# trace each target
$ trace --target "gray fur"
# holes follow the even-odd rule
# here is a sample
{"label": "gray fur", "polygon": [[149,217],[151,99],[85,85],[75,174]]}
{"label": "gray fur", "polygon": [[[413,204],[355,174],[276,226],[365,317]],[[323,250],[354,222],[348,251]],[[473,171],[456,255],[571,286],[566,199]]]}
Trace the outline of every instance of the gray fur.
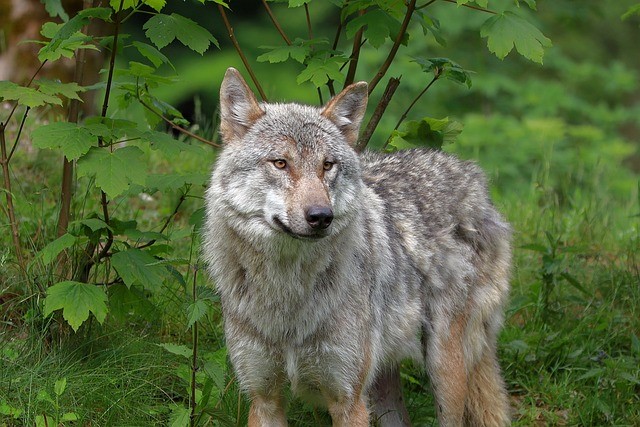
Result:
{"label": "gray fur", "polygon": [[[352,85],[322,108],[291,104],[258,104],[237,71],[228,70],[221,91],[221,116],[225,147],[216,163],[206,197],[203,255],[222,301],[228,350],[240,384],[253,400],[249,425],[286,425],[281,397],[282,389],[288,382],[296,394],[328,406],[335,425],[368,425],[367,394],[377,374],[407,357],[424,362],[432,379],[441,425],[504,425],[509,423],[507,397],[496,360],[496,337],[502,321],[502,309],[507,298],[510,257],[510,229],[489,200],[485,176],[476,165],[437,151],[411,150],[387,154],[368,152],[360,156],[352,149],[366,104],[366,83]],[[332,209],[332,224],[324,230],[314,229],[305,218],[305,208],[318,205]],[[286,160],[286,169],[277,168],[275,160]]]}

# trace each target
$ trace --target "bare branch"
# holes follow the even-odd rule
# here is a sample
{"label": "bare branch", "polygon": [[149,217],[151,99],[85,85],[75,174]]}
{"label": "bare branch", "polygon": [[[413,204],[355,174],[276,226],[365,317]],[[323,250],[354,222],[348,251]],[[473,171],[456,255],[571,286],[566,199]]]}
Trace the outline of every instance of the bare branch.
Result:
{"label": "bare branch", "polygon": [[383,94],[373,114],[358,141],[356,147],[356,151],[362,151],[367,145],[388,105],[400,82],[400,78],[390,78]]}
{"label": "bare branch", "polygon": [[393,45],[386,59],[377,73],[369,84],[369,94],[371,94],[379,82],[386,73],[392,62],[396,54],[401,43],[415,9],[416,0],[410,0],[409,4],[408,4],[406,13],[400,29],[397,35]]}
{"label": "bare branch", "polygon": [[272,11],[266,0],[262,0],[263,5],[272,22],[283,39],[287,45],[291,45],[291,42],[280,25]]}
{"label": "bare branch", "polygon": [[218,9],[222,17],[224,23],[229,35],[229,37],[236,50],[242,61],[245,67],[257,89],[263,101],[267,102],[267,98],[260,84],[251,67],[238,42],[236,38],[232,27],[229,21],[223,6],[219,4]]}

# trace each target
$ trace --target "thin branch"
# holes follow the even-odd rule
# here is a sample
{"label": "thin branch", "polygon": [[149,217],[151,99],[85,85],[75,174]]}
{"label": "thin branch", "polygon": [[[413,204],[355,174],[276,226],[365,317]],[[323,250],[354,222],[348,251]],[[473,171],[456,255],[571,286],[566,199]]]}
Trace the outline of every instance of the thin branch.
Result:
{"label": "thin branch", "polygon": [[[401,116],[394,128],[393,131],[397,130],[402,123],[406,118],[408,114],[413,107],[417,102],[430,88],[439,78],[442,74],[438,71],[436,71],[435,75],[425,88],[421,91],[411,103]],[[382,148],[386,148],[390,141],[391,137],[389,137],[385,143]]]}
{"label": "thin branch", "polygon": [[377,73],[369,84],[369,94],[371,94],[379,82],[386,73],[392,62],[398,50],[408,26],[411,18],[415,9],[416,0],[410,0],[403,22],[392,47],[386,59]]}
{"label": "thin branch", "polygon": [[[349,67],[345,81],[344,86],[345,88],[354,82],[356,70],[359,58],[360,50],[362,43],[362,38],[364,30],[364,27],[361,27],[357,32],[354,37],[352,52],[349,59]],[[360,16],[364,15],[365,11],[363,10],[359,11]]]}
{"label": "thin branch", "polygon": [[267,102],[267,98],[260,84],[251,67],[238,42],[234,34],[234,31],[228,19],[225,11],[222,5],[218,4],[218,10],[222,17],[225,26],[228,32],[230,39],[242,61],[245,67],[257,89],[263,101]]}
{"label": "thin branch", "polygon": [[25,266],[20,239],[18,223],[15,214],[15,209],[13,203],[9,166],[5,136],[5,124],[0,122],[0,163],[2,167],[6,200],[9,219],[12,234],[12,238],[17,260],[20,267],[23,272],[25,271]]}
{"label": "thin branch", "polygon": [[438,0],[431,0],[429,1],[423,5],[419,6],[416,7],[416,10],[419,10],[427,7],[436,2]]}
{"label": "thin branch", "polygon": [[26,119],[31,108],[32,107],[27,107],[18,130],[17,136],[16,136],[14,144],[8,156],[7,161],[8,162],[10,162],[13,155],[18,145],[20,140],[20,136],[25,124]]}
{"label": "thin branch", "polygon": [[400,78],[390,78],[384,92],[365,129],[360,137],[356,146],[356,151],[360,152],[365,149],[379,122],[386,109],[400,82]]}
{"label": "thin branch", "polygon": [[272,22],[283,39],[287,45],[291,45],[292,44],[290,40],[285,33],[272,11],[266,0],[262,0],[263,5]]}
{"label": "thin branch", "polygon": [[208,140],[195,134],[184,128],[172,122],[171,120],[155,110],[141,99],[141,97],[137,94],[137,99],[143,106],[168,124],[171,128],[180,132],[192,138],[209,145],[218,148],[222,147],[220,145],[214,142]]}
{"label": "thin branch", "polygon": [[[481,7],[468,4],[464,4],[461,6],[471,9],[491,14],[497,14],[497,12],[487,9]],[[457,0],[443,0],[450,3],[457,4]]]}
{"label": "thin branch", "polygon": [[[187,197],[187,193],[183,193],[173,211],[166,219],[162,227],[158,233],[163,233],[166,229],[170,223],[172,219],[176,216],[181,206]],[[146,243],[136,247],[138,249],[145,248],[154,245],[157,239],[153,239]]]}

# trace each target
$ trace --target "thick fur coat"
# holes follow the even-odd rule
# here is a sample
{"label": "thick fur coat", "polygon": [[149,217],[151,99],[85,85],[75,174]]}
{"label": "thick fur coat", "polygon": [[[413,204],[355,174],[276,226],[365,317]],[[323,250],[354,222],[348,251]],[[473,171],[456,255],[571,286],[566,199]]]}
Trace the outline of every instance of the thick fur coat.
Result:
{"label": "thick fur coat", "polygon": [[[407,357],[423,362],[432,382],[441,426],[509,424],[507,396],[496,357],[496,340],[507,295],[510,263],[510,229],[489,200],[485,176],[476,165],[437,151],[411,150],[387,154],[368,152],[360,156],[353,150],[367,102],[367,83],[352,84],[322,108],[291,104],[258,103],[239,73],[229,68],[221,87],[221,130],[225,146],[216,163],[206,195],[203,255],[221,298],[228,351],[240,384],[253,400],[248,423],[253,426],[286,426],[282,389],[289,384],[296,395],[327,405],[335,426],[369,426],[369,390],[378,375]],[[391,426],[400,421],[391,414],[377,422]]]}

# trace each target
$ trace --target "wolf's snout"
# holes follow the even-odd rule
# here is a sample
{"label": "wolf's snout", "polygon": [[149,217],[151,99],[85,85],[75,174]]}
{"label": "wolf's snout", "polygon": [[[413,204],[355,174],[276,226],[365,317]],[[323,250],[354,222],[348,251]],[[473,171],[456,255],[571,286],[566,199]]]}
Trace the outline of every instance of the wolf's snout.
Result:
{"label": "wolf's snout", "polygon": [[326,206],[310,206],[305,212],[305,218],[309,225],[314,229],[324,229],[328,228],[331,223],[333,219],[333,212],[331,208]]}

